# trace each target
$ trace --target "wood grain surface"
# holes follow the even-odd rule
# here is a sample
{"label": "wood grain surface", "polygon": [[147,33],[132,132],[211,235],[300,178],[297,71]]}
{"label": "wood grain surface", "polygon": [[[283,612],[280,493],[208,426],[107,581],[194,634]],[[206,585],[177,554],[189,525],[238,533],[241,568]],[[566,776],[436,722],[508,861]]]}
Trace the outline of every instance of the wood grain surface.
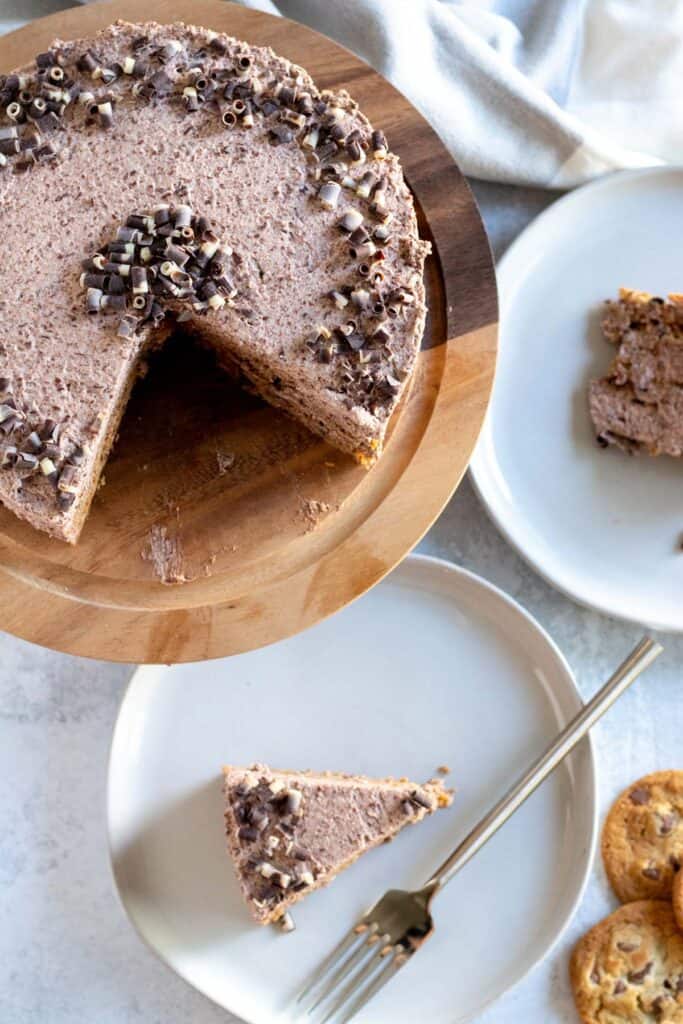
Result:
{"label": "wood grain surface", "polygon": [[[393,421],[389,443],[377,465],[368,473],[293,422],[233,385],[198,347],[171,341],[135,390],[81,540],[75,548],[44,537],[0,507],[0,629],[69,653],[120,661],[169,662],[205,659],[247,650],[284,638],[337,611],[379,581],[418,541],[439,514],[462,477],[478,435],[491,391],[497,341],[495,276],[485,232],[468,186],[434,131],[401,94],[355,56],[323,36],[294,23],[217,0],[110,0],[53,14],[0,39],[0,70],[9,71],[47,48],[54,37],[71,38],[89,34],[117,19],[191,22],[230,33],[253,44],[266,45],[307,68],[320,87],[347,88],[371,120],[382,127],[402,162],[418,207],[421,231],[435,247],[425,271],[430,314],[414,382]],[[166,586],[161,578],[186,580]]]}

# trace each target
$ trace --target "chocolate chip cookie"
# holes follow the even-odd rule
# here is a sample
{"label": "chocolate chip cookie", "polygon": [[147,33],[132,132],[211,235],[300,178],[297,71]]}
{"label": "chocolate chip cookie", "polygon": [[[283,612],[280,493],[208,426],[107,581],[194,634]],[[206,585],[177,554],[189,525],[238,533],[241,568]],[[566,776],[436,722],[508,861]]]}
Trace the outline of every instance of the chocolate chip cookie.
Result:
{"label": "chocolate chip cookie", "polygon": [[670,899],[674,877],[683,862],[683,771],[670,770],[653,773],[632,784],[615,802],[605,822],[602,837],[602,855],[607,875],[618,898],[624,903],[642,899]]}
{"label": "chocolate chip cookie", "polygon": [[672,899],[673,910],[675,918],[680,929],[683,931],[683,871],[679,871],[675,876],[673,884]]}
{"label": "chocolate chip cookie", "polygon": [[577,944],[571,957],[570,976],[577,1008],[584,1024],[651,1024],[683,1024],[683,934],[679,931],[670,904],[656,900],[643,900],[624,905],[591,929]]}

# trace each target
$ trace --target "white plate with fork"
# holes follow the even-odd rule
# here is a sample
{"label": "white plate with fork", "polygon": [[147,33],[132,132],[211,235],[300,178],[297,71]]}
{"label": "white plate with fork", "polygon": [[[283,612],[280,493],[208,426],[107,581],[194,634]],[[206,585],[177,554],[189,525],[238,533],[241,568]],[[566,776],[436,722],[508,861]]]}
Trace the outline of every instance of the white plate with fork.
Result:
{"label": "white plate with fork", "polygon": [[[123,904],[139,934],[178,974],[213,1001],[252,1024],[288,1024],[298,1019],[293,999],[312,970],[348,928],[388,887],[417,887],[581,705],[567,662],[547,635],[515,602],[476,576],[439,560],[413,556],[367,595],[331,619],[283,643],[228,659],[170,667],[143,667],[134,674],[123,700],[114,734],[109,767],[108,820],[113,871]],[[521,978],[545,955],[567,925],[581,896],[592,859],[596,833],[596,783],[592,747],[586,739],[446,889],[435,905],[436,934],[358,1018],[368,1024],[453,1024],[469,1020]],[[392,844],[369,853],[333,883],[295,907],[296,932],[286,935],[254,925],[241,901],[224,846],[220,770],[224,762],[249,764],[257,759],[276,767],[344,770],[378,776],[393,774],[428,779],[442,763],[450,766],[457,793],[453,807],[404,832]]]}

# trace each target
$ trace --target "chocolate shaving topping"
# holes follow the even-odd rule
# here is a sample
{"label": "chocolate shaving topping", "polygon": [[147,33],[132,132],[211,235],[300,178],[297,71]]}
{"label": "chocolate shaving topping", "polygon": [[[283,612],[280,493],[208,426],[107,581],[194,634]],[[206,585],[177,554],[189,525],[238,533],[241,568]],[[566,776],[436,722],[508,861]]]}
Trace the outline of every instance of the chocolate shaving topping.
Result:
{"label": "chocolate shaving topping", "polygon": [[[160,46],[143,34],[132,41],[129,52],[107,67],[102,56],[90,49],[67,62],[55,50],[38,54],[34,72],[0,76],[0,165],[20,171],[58,162],[57,134],[67,113],[105,131],[117,121],[117,101],[136,96],[153,104],[164,100],[193,115],[201,110],[219,129],[248,130],[258,117],[273,145],[297,144],[306,155],[307,183],[302,187],[324,210],[335,211],[340,208],[343,190],[357,204],[340,212],[339,230],[348,236],[353,265],[348,285],[338,285],[329,295],[336,310],[354,308],[355,328],[334,333],[333,321],[304,342],[314,358],[333,365],[336,385],[349,401],[375,410],[397,392],[407,372],[391,349],[391,334],[376,322],[404,318],[414,297],[391,287],[393,265],[386,261],[383,247],[392,243],[387,179],[381,176],[379,163],[357,169],[368,160],[382,161],[389,153],[384,132],[354,125],[350,106],[335,106],[333,98],[308,92],[299,77],[260,79],[247,54],[213,32],[195,50],[174,39]],[[103,250],[84,263],[82,281],[88,311],[109,316],[121,338],[132,338],[144,325],[157,326],[169,315],[202,315],[231,303],[239,295],[233,276],[239,266],[237,254],[214,252],[201,246],[209,226],[192,212],[190,221],[178,221],[166,205],[130,219]],[[0,423],[0,433],[13,434],[23,423],[22,414],[14,412]],[[168,275],[161,272],[162,262],[177,265]],[[400,250],[406,239],[396,239]]]}
{"label": "chocolate shaving topping", "polygon": [[339,228],[344,232],[350,234],[360,227],[363,222],[363,216],[358,210],[352,209],[348,209],[344,214],[338,223]]}
{"label": "chocolate shaving topping", "polygon": [[3,449],[0,458],[0,467],[4,469],[10,469],[15,465],[18,453],[15,445],[9,445]]}
{"label": "chocolate shaving topping", "polygon": [[252,826],[243,826],[239,829],[238,834],[239,838],[245,841],[252,842],[256,841],[260,834],[258,830]]}
{"label": "chocolate shaving topping", "polygon": [[61,467],[65,461],[59,445],[62,429],[61,424],[49,417],[43,418],[37,417],[36,411],[20,411],[9,389],[10,381],[8,377],[1,377],[0,388],[5,398],[0,405],[0,432],[6,437],[11,434],[13,441],[0,447],[0,466],[4,469],[14,468],[26,478],[36,473],[54,485],[57,481]]}
{"label": "chocolate shaving topping", "polygon": [[374,158],[380,160],[386,158],[388,151],[388,147],[385,135],[381,130],[374,130],[372,133],[371,142],[372,150]]}
{"label": "chocolate shaving topping", "polygon": [[283,124],[274,124],[269,129],[269,135],[273,143],[277,145],[291,142],[294,139],[295,135],[294,131],[289,127]]}
{"label": "chocolate shaving topping", "polygon": [[86,269],[79,279],[86,290],[86,309],[88,313],[123,313],[118,322],[117,335],[124,339],[132,338],[145,323],[157,327],[167,312],[180,312],[174,307],[168,308],[168,300],[181,300],[195,312],[201,314],[232,303],[237,291],[232,278],[225,273],[225,262],[232,257],[232,249],[220,242],[206,217],[196,215],[188,204],[164,206],[148,212],[133,212],[118,230],[116,236],[83,264]]}
{"label": "chocolate shaving topping", "polygon": [[32,472],[38,467],[38,459],[36,455],[30,452],[27,452],[20,450],[17,454],[15,465],[17,469],[23,472]]}
{"label": "chocolate shaving topping", "polygon": [[286,934],[294,931],[296,927],[293,918],[289,912],[285,912],[278,920],[278,925],[281,931]]}

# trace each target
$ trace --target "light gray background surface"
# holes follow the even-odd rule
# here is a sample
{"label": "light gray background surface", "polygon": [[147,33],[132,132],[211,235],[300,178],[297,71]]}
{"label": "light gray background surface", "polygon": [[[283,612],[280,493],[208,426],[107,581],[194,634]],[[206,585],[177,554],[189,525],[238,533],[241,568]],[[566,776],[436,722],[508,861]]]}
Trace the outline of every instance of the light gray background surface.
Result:
{"label": "light gray background surface", "polygon": [[[106,766],[111,729],[130,669],[52,653],[0,633],[0,1024],[216,1024],[230,1024],[236,1019],[208,1003],[155,959],[130,928],[116,899],[109,873],[104,812]],[[641,630],[580,608],[551,589],[517,557],[489,521],[467,479],[418,550],[454,560],[499,585],[533,613],[557,641],[577,675],[582,694],[589,696],[640,636]],[[679,677],[683,640],[664,636],[665,655],[595,730],[603,810],[619,789],[641,774],[658,768],[679,767],[683,716]],[[567,952],[577,936],[613,906],[598,866],[568,936],[540,967],[478,1020],[477,1024],[546,1024],[576,1021],[566,977]],[[475,183],[475,188],[497,257],[516,234],[555,197],[548,193]],[[0,3],[0,30],[27,17],[22,0]],[[60,6],[59,0],[42,0],[31,10],[35,16]],[[495,956],[495,925],[492,921],[492,945],[481,955]],[[514,865],[500,865],[514,886]]]}

